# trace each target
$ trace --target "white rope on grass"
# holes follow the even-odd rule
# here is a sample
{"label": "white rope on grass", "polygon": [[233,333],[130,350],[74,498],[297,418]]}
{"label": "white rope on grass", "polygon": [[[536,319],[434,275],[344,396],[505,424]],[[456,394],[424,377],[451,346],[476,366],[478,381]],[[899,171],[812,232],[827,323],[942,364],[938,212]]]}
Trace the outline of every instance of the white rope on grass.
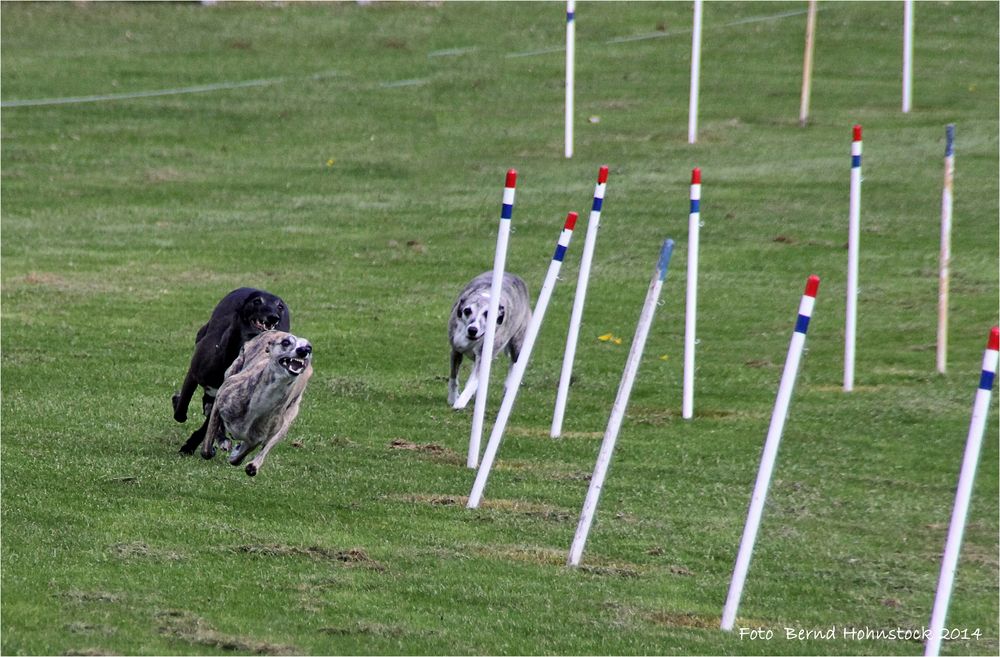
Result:
{"label": "white rope on grass", "polygon": [[[36,107],[138,99],[163,96],[210,92],[277,85],[300,79],[318,80],[338,75],[337,71],[323,71],[301,78],[284,77],[241,81],[226,81],[217,83],[156,90],[55,98],[29,99],[19,99],[0,101],[0,108]],[[796,10],[776,14],[746,18],[715,26],[713,28],[724,28],[752,23],[784,19],[805,14],[807,10]],[[691,33],[690,29],[676,31],[647,33],[610,39],[605,44],[627,43],[641,40],[681,35]],[[519,58],[564,52],[565,45],[506,54],[505,58]],[[430,57],[455,56],[477,52],[477,47],[433,51],[426,56]],[[379,83],[379,88],[396,88],[426,84],[428,80],[404,80],[400,81],[388,81]]]}

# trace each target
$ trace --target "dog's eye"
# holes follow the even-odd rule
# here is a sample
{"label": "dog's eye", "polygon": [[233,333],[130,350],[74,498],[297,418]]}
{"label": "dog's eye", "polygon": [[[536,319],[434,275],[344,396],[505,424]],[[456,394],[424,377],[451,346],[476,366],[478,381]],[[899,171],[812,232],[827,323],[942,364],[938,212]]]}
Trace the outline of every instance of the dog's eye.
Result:
{"label": "dog's eye", "polygon": [[463,316],[466,317],[470,317],[472,314],[472,309],[468,307],[466,307],[462,312]]}
{"label": "dog's eye", "polygon": [[253,300],[253,304],[256,306],[259,306],[263,303],[262,299],[258,297]]}
{"label": "dog's eye", "polygon": [[277,309],[279,313],[284,311],[285,308],[284,305],[279,303],[277,306]]}
{"label": "dog's eye", "polygon": [[291,345],[291,341],[287,338],[282,340],[281,345],[282,347],[286,348],[290,346]]}

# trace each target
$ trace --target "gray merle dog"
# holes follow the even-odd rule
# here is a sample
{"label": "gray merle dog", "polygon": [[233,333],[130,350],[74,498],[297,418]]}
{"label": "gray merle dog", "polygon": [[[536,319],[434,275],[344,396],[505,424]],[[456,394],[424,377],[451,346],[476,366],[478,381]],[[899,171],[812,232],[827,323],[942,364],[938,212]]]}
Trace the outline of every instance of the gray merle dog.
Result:
{"label": "gray merle dog", "polygon": [[239,288],[226,295],[215,307],[208,322],[197,331],[194,353],[181,389],[172,399],[175,421],[186,422],[188,406],[198,386],[203,387],[202,407],[205,419],[201,427],[194,431],[179,451],[183,454],[192,454],[204,438],[212,406],[227,369],[238,356],[244,344],[264,331],[276,329],[286,331],[290,330],[290,311],[281,298],[268,292],[253,288]]}
{"label": "gray merle dog", "polygon": [[[491,290],[492,272],[488,271],[474,278],[461,292],[452,309],[448,326],[448,331],[451,348],[451,368],[448,383],[448,403],[458,410],[464,408],[477,390],[479,369],[487,324]],[[521,278],[512,274],[504,273],[492,355],[493,359],[506,348],[512,365],[518,358],[531,316],[527,286]],[[458,372],[464,356],[469,356],[475,363],[465,388],[458,397]]]}

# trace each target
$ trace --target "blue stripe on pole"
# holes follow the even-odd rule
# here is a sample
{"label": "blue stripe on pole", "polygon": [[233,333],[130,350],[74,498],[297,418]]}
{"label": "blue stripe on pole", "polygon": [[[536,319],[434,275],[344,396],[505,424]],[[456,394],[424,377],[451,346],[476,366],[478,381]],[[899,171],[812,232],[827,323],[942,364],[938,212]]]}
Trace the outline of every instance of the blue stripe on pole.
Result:
{"label": "blue stripe on pole", "polygon": [[799,314],[796,323],[795,332],[806,334],[807,332],[810,320],[810,317],[805,315]]}
{"label": "blue stripe on pole", "polygon": [[987,391],[991,391],[993,386],[995,374],[994,372],[990,372],[984,369],[982,372],[979,388]]}
{"label": "blue stripe on pole", "polygon": [[690,212],[691,214],[700,212],[700,199],[691,199],[690,204]]}
{"label": "blue stripe on pole", "polygon": [[860,167],[861,165],[861,156],[859,155],[854,155],[851,160],[852,164],[851,163],[852,168],[855,167]]}
{"label": "blue stripe on pole", "polygon": [[593,201],[592,212],[601,212],[603,203],[603,198],[598,197],[594,197]]}
{"label": "blue stripe on pole", "polygon": [[674,245],[674,241],[671,239],[667,239],[663,243],[657,265],[660,281],[664,281],[666,277],[668,268]]}
{"label": "blue stripe on pole", "polygon": [[502,206],[501,219],[511,219],[512,215],[512,211],[513,205],[511,204],[503,204]]}
{"label": "blue stripe on pole", "polygon": [[567,12],[567,22],[571,22],[573,21],[575,16],[574,12]]}
{"label": "blue stripe on pole", "polygon": [[948,157],[954,155],[954,144],[955,124],[948,124],[946,127],[946,147],[945,156]]}
{"label": "blue stripe on pole", "polygon": [[567,247],[562,245],[557,244],[553,258],[554,261],[562,262],[566,253]]}

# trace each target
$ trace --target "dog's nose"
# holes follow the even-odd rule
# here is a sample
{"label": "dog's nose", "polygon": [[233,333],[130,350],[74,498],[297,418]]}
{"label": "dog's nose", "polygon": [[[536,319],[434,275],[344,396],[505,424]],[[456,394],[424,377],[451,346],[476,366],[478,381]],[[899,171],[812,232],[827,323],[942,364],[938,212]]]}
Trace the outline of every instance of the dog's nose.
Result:
{"label": "dog's nose", "polygon": [[302,357],[306,357],[312,352],[312,348],[309,344],[304,346],[298,347],[297,346],[296,351],[297,356]]}
{"label": "dog's nose", "polygon": [[469,337],[474,338],[478,335],[478,328],[474,326],[469,326],[467,329],[467,333]]}

